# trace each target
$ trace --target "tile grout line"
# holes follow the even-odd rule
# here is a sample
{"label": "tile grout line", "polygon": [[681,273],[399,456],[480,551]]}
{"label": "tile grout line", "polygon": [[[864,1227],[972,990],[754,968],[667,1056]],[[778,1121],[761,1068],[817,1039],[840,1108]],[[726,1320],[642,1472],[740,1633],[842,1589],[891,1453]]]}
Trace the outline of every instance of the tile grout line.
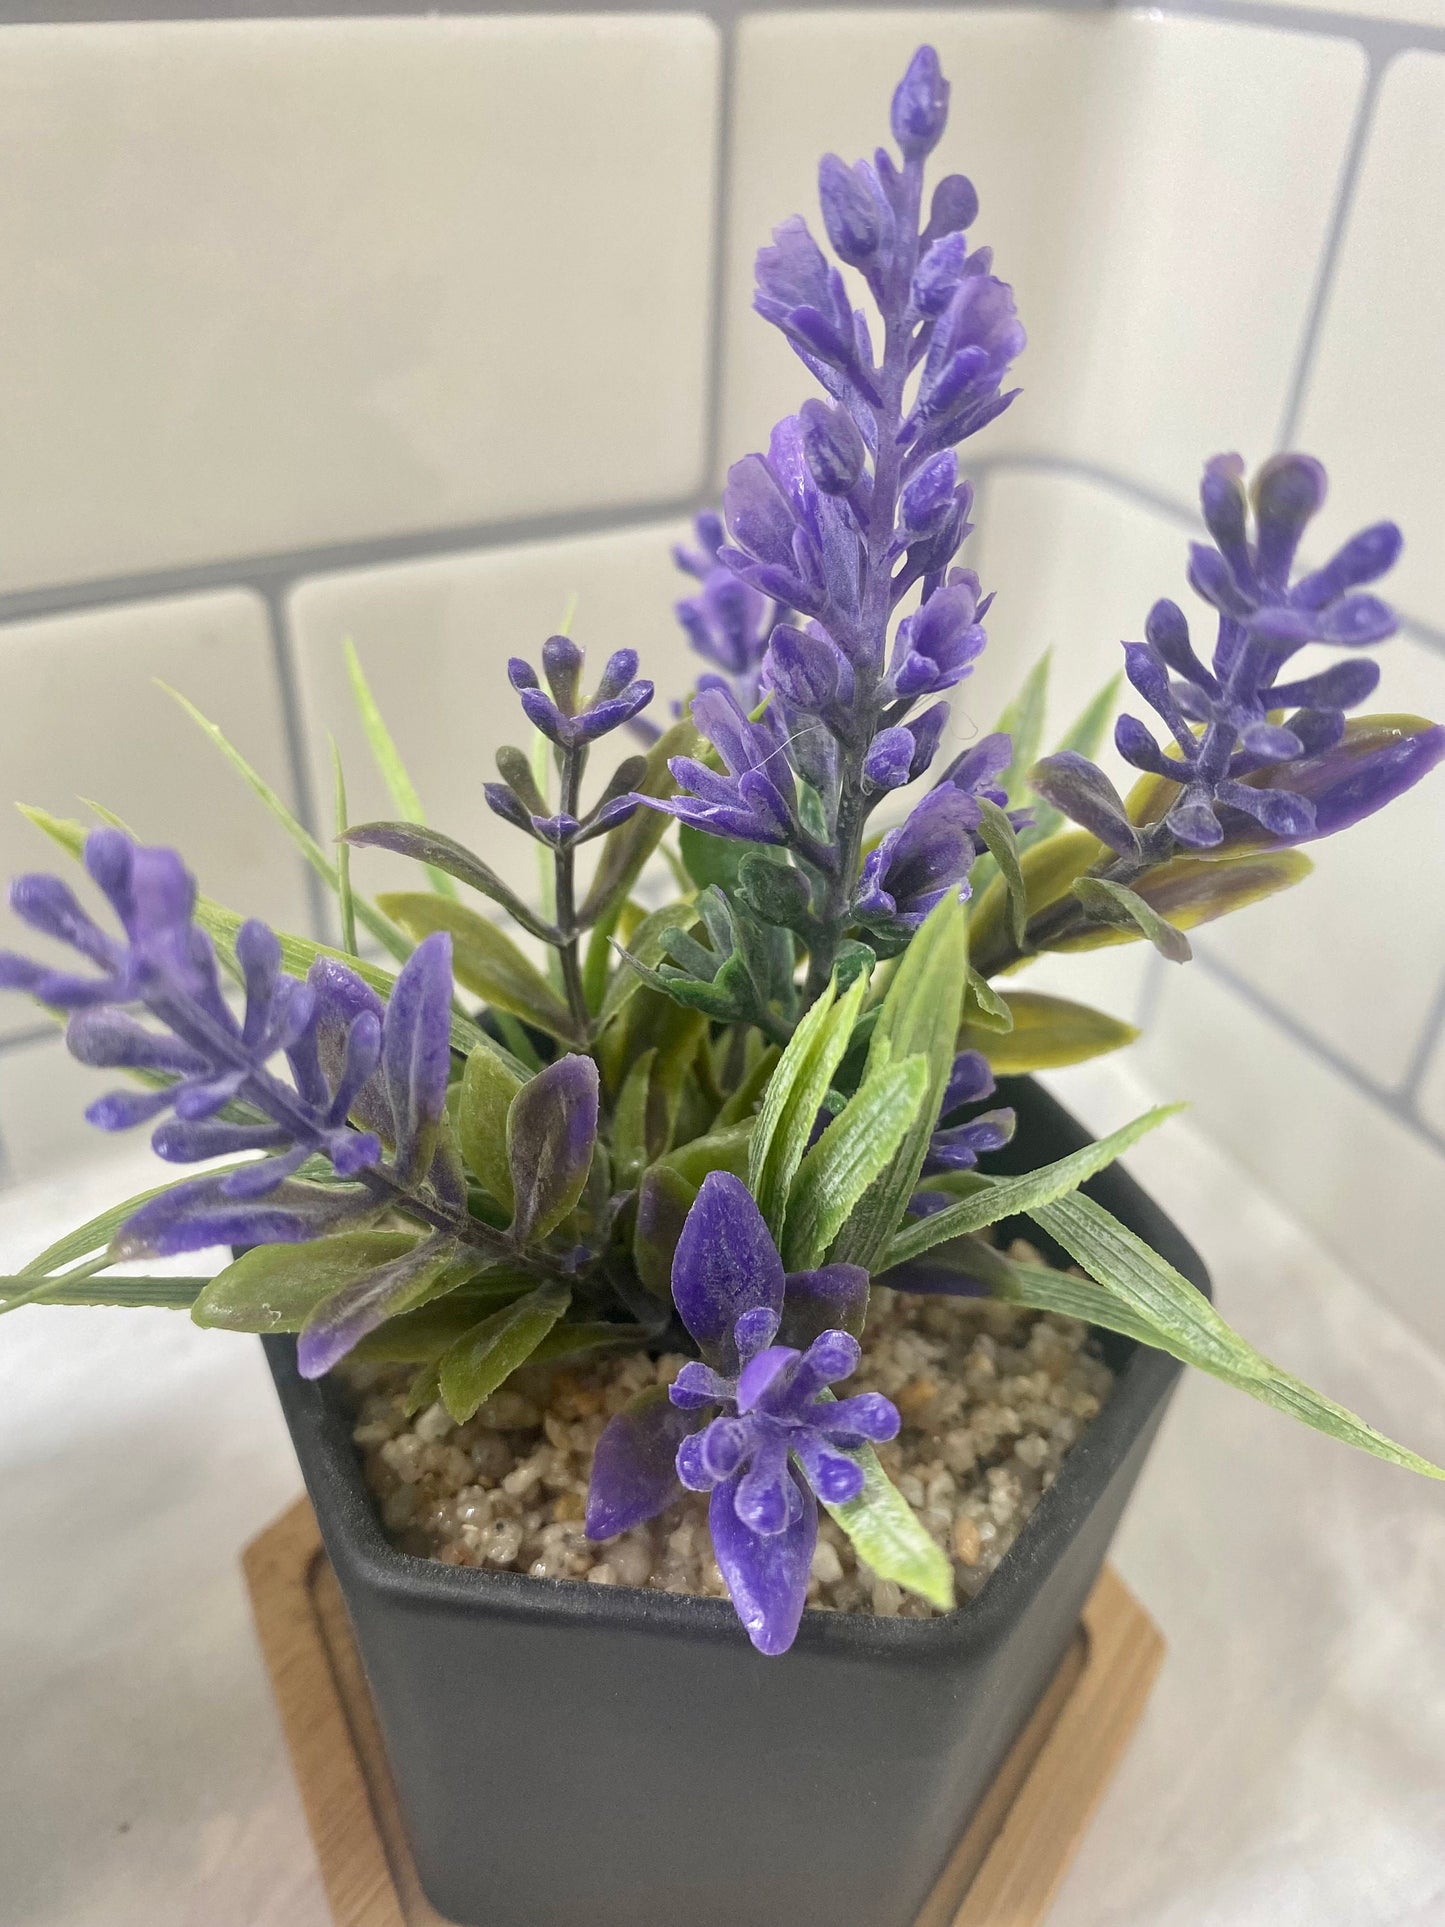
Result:
{"label": "tile grout line", "polygon": [[1384,73],[1392,55],[1380,57],[1366,47],[1367,71],[1337,184],[1329,226],[1322,248],[1315,282],[1276,439],[1277,448],[1286,449],[1292,446],[1316,361],[1327,308],[1334,289],[1346,231],[1353,211],[1366,153],[1372,135]]}
{"label": "tile grout line", "polygon": [[706,391],[704,399],[703,456],[699,492],[705,495],[712,489],[721,460],[726,369],[725,330],[730,289],[728,272],[734,148],[733,129],[738,48],[735,20],[726,11],[714,17],[720,43],[717,90],[717,135],[714,154],[715,177],[712,198],[713,238],[706,360]]}
{"label": "tile grout line", "polygon": [[1400,1099],[1414,1114],[1418,1114],[1421,1089],[1437,1049],[1445,1035],[1445,974],[1442,974],[1429,1010],[1426,1014],[1417,1037],[1412,1057],[1399,1090]]}

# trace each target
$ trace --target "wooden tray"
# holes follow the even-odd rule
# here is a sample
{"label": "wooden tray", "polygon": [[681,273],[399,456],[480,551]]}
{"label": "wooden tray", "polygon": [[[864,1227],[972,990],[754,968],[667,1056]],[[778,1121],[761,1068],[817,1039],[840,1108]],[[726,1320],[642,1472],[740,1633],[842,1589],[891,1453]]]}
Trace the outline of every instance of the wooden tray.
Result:
{"label": "wooden tray", "polygon": [[[243,1561],[253,1612],[336,1927],[448,1927],[422,1894],[403,1831],[376,1719],[337,1583],[326,1559],[310,1505],[303,1497],[246,1548]],[[1165,1649],[1157,1629],[1112,1570],[1106,1568],[1088,1602],[1073,1645],[918,1918],[917,1927],[1039,1927],[1145,1704]]]}

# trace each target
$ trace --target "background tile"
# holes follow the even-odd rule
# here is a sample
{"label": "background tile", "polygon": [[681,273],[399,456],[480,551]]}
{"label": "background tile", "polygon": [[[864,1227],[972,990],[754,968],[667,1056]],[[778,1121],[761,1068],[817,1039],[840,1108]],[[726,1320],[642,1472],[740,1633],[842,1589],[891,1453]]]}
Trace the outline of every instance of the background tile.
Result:
{"label": "background tile", "polygon": [[[609,650],[634,646],[659,690],[651,712],[666,722],[672,701],[691,688],[698,667],[672,617],[672,603],[688,584],[672,565],[669,547],[685,533],[685,525],[667,522],[610,534],[455,556],[313,579],[298,586],[291,603],[300,688],[316,795],[331,798],[329,736],[342,748],[352,821],[393,814],[355,718],[342,647],[351,638],[432,823],[471,845],[528,897],[535,896],[537,847],[489,812],[481,784],[495,778],[494,750],[505,742],[529,745],[532,733],[506,680],[505,663],[515,653],[538,663],[541,645],[576,601],[570,633],[589,650],[589,678],[595,681]],[[359,889],[418,888],[415,866],[378,852],[358,855],[352,875]],[[611,738],[596,754],[591,781],[601,783],[618,760],[640,747],[630,735]]]}
{"label": "background tile", "polygon": [[1332,496],[1322,517],[1320,547],[1388,514],[1399,521],[1406,533],[1406,551],[1390,582],[1401,607],[1445,633],[1445,548],[1438,539],[1440,508],[1445,501],[1445,351],[1445,276],[1441,275],[1439,238],[1445,226],[1445,54],[1408,53],[1390,67],[1383,82],[1355,201],[1349,216],[1337,276],[1325,309],[1317,361],[1307,390],[1299,439],[1331,468]]}
{"label": "background tile", "polygon": [[[107,1090],[125,1084],[124,1076],[83,1066],[70,1057],[59,1035],[12,1046],[0,1053],[0,1182],[15,1184],[42,1180],[60,1171],[78,1172],[132,1158],[146,1145],[147,1131],[107,1134],[86,1123],[84,1109]],[[166,1181],[167,1168],[152,1158],[149,1176],[129,1191],[116,1192],[116,1200]]]}
{"label": "background tile", "polygon": [[954,84],[953,122],[934,159],[937,171],[962,168],[976,182],[983,206],[975,235],[996,248],[999,273],[1014,284],[1031,344],[1020,370],[1026,393],[979,444],[980,453],[1022,448],[1096,461],[1189,499],[1203,457],[1235,445],[1261,456],[1272,444],[1288,390],[1364,71],[1360,50],[1346,43],[1150,13],[974,9],[943,12],[865,10],[754,15],[741,23],[726,305],[727,372],[723,451],[730,458],[761,444],[773,420],[799,404],[809,382],[774,331],[750,312],[752,258],[776,221],[802,210],[816,223],[816,156],[831,147],[849,159],[871,150],[886,130],[889,92],[916,43],[932,39]]}
{"label": "background tile", "polygon": [[[0,782],[0,877],[35,869],[70,870],[70,860],[9,807],[12,798],[38,805],[60,816],[89,818],[78,798],[93,798],[121,816],[143,839],[179,845],[207,893],[284,928],[305,929],[308,915],[300,864],[283,833],[195,726],[155,684],[158,679],[181,691],[218,725],[284,796],[292,800],[268,618],[262,601],[247,590],[131,604],[0,626]],[[16,996],[0,997],[0,1037],[35,1027],[33,1007]],[[0,902],[0,946],[39,951],[46,947]]]}
{"label": "background tile", "polygon": [[571,508],[678,498],[696,485],[702,459],[717,65],[716,31],[698,16],[556,16],[534,18],[409,18],[10,28],[0,30],[0,400],[0,589]]}
{"label": "background tile", "polygon": [[1333,1250],[1367,1289],[1391,1305],[1435,1346],[1445,1346],[1445,1292],[1441,1292],[1439,1253],[1445,1234],[1445,1203],[1438,1156],[1381,1106],[1348,1085],[1196,962],[1170,974],[1147,1036],[1131,1050],[1130,1067],[1165,1100],[1189,1099],[1191,1120],[1222,1143]]}
{"label": "background tile", "polygon": [[[1316,871],[1302,885],[1199,933],[1198,948],[1221,959],[1364,1073],[1390,1086],[1402,1080],[1413,1058],[1417,1038],[1437,994],[1445,952],[1445,781],[1436,773],[1380,814],[1342,834],[1307,846]],[[1383,684],[1369,708],[1445,717],[1445,657],[1399,637],[1379,649]]]}

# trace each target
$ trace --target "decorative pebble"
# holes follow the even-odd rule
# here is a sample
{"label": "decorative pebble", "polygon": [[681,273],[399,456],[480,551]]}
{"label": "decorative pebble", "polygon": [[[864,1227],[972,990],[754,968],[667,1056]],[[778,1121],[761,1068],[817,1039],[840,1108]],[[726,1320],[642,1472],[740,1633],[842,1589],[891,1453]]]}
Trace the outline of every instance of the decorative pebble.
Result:
{"label": "decorative pebble", "polygon": [[[537,1577],[719,1597],[726,1591],[710,1547],[706,1495],[684,1494],[652,1524],[598,1547],[581,1530],[592,1453],[608,1417],[646,1386],[672,1383],[683,1357],[599,1353],[589,1363],[522,1371],[460,1427],[435,1403],[408,1422],[403,1409],[408,1373],[389,1367],[354,1368],[350,1378],[357,1405],[354,1435],[387,1532],[405,1550],[450,1564],[513,1570]],[[847,1391],[882,1390],[899,1404],[904,1430],[879,1455],[928,1530],[953,1560],[959,1599],[974,1598],[1000,1562],[1113,1384],[1085,1326],[1063,1318],[974,1300],[909,1296],[874,1287],[860,1369]],[[824,1516],[812,1565],[808,1604],[826,1609],[907,1618],[932,1617],[937,1609],[867,1570],[836,1523]]]}

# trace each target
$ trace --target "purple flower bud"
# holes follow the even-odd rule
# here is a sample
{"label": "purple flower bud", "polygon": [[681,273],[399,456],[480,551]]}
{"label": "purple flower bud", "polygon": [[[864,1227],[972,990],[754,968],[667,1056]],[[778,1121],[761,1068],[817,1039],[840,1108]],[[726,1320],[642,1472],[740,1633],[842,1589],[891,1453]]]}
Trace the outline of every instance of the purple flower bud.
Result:
{"label": "purple flower bud", "polygon": [[926,247],[941,237],[970,228],[977,217],[979,206],[978,195],[971,181],[961,174],[950,174],[940,179],[933,190],[928,224],[921,238]]}
{"label": "purple flower bud", "polygon": [[845,496],[856,486],[864,471],[866,452],[861,435],[846,411],[813,398],[804,403],[799,414],[804,454],[810,472],[819,489],[829,496]]}
{"label": "purple flower bud", "polygon": [[542,650],[543,672],[558,707],[565,716],[572,716],[576,709],[584,653],[569,637],[554,634],[544,642]]}
{"label": "purple flower bud", "polygon": [[968,247],[962,233],[954,232],[942,235],[928,248],[915,272],[912,290],[913,303],[921,315],[938,315],[946,309],[964,275]]}
{"label": "purple flower bud", "polygon": [[957,483],[957,456],[953,450],[947,450],[930,459],[905,488],[901,500],[902,518],[905,528],[911,531],[922,531],[934,524],[952,504]]}
{"label": "purple flower bud", "polygon": [[1328,487],[1325,472],[1319,461],[1305,455],[1281,454],[1267,461],[1255,479],[1253,493],[1258,535],[1257,567],[1262,581],[1273,588],[1284,587],[1306,524],[1322,507]]}
{"label": "purple flower bud", "polygon": [[950,89],[942,75],[937,53],[931,46],[924,45],[917,50],[893,97],[891,116],[892,131],[900,149],[908,160],[923,159],[937,144],[946,126]]}
{"label": "purple flower bud", "polygon": [[819,199],[829,240],[838,256],[851,266],[863,268],[877,252],[882,237],[884,208],[881,192],[865,162],[849,168],[836,154],[827,154],[819,166]]}
{"label": "purple flower bud", "polygon": [[900,787],[908,782],[915,748],[914,740],[907,728],[896,726],[880,731],[872,740],[865,759],[864,770],[865,780],[876,788],[888,790]]}
{"label": "purple flower bud", "polygon": [[760,454],[749,454],[730,468],[724,495],[724,512],[731,537],[747,555],[791,572],[793,561],[792,539],[795,526],[793,513],[766,461]]}

